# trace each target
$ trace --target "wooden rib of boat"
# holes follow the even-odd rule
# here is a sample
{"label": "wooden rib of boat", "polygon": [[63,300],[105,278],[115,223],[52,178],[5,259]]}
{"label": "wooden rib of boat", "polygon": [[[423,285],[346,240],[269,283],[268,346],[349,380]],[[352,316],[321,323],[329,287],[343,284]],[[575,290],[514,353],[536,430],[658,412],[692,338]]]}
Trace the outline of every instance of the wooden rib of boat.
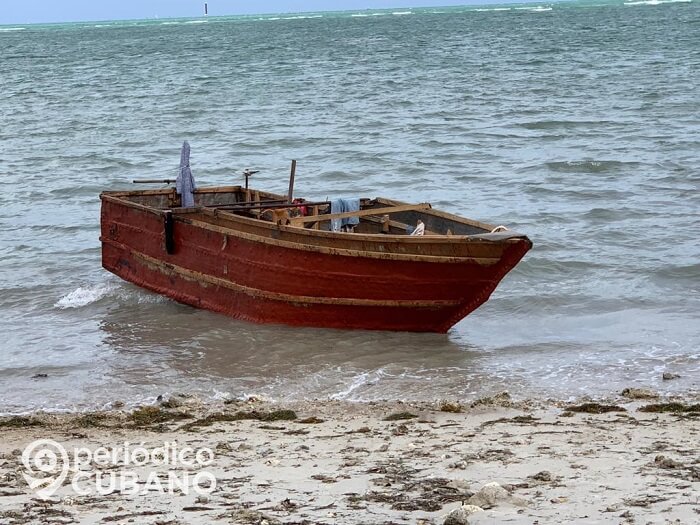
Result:
{"label": "wooden rib of boat", "polygon": [[[413,205],[385,199],[362,199],[359,211],[332,215],[326,202],[305,205],[306,216],[289,216],[301,207],[288,205],[284,196],[232,186],[197,189],[194,208],[181,208],[174,189],[102,192],[101,226],[102,260],[104,268],[130,282],[180,302],[252,322],[348,329],[368,329],[443,333],[486,301],[505,275],[518,263],[533,243],[524,235],[432,209],[428,204]],[[330,231],[330,219],[357,216],[360,221],[353,233]],[[407,234],[421,220],[426,232],[421,237]]]}

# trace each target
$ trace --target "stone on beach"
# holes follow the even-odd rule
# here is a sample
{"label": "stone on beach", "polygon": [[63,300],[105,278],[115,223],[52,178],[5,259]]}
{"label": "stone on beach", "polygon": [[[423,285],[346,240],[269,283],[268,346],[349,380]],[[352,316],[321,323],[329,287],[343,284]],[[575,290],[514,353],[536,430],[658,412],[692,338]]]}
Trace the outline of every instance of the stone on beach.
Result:
{"label": "stone on beach", "polygon": [[480,406],[492,406],[511,407],[513,403],[510,394],[506,391],[504,391],[491,396],[478,399],[471,403],[471,407],[474,408]]}
{"label": "stone on beach", "polygon": [[468,503],[472,505],[486,509],[492,508],[501,503],[505,503],[520,506],[525,506],[526,504],[524,500],[514,497],[497,482],[491,482],[486,484],[475,494],[469,498]]}
{"label": "stone on beach", "polygon": [[622,396],[631,399],[655,399],[659,397],[658,394],[648,389],[638,388],[625,388],[621,393]]}
{"label": "stone on beach", "polygon": [[444,525],[469,525],[468,517],[477,512],[483,512],[484,509],[478,506],[467,504],[451,511],[445,518]]}
{"label": "stone on beach", "polygon": [[542,471],[538,473],[530,476],[528,477],[536,481],[544,482],[548,482],[552,481],[553,478],[551,472],[547,471]]}

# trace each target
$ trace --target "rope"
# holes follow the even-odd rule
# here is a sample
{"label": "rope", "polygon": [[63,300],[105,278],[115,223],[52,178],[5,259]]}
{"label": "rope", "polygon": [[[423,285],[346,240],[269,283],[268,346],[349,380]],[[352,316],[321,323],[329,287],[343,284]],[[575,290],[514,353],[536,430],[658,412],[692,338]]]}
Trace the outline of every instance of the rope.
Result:
{"label": "rope", "polygon": [[506,226],[500,225],[493,228],[490,233],[495,233],[504,231],[508,231],[508,229]]}

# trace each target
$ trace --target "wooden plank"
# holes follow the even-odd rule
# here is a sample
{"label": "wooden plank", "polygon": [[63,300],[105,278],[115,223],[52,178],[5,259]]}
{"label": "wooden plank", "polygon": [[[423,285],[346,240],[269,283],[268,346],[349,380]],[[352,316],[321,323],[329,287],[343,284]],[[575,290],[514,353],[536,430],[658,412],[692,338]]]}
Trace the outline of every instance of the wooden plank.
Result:
{"label": "wooden plank", "polygon": [[302,225],[308,222],[323,221],[338,219],[376,215],[380,215],[410,211],[428,210],[432,206],[428,203],[421,203],[419,204],[397,206],[393,207],[359,210],[359,211],[328,214],[317,216],[298,217],[290,220],[290,224],[294,226]]}
{"label": "wooden plank", "polygon": [[[312,216],[316,216],[315,217],[319,215],[319,207],[317,206],[312,206]],[[318,230],[320,226],[318,221],[312,223],[311,228]]]}
{"label": "wooden plank", "polygon": [[[388,226],[399,229],[403,232],[406,232],[409,227],[413,228],[414,227],[398,221],[388,220]],[[375,223],[383,227],[384,225],[384,218],[367,217],[367,221]],[[441,234],[425,229],[425,236],[432,235],[441,235]],[[387,233],[386,231],[382,233]]]}
{"label": "wooden plank", "polygon": [[[211,231],[223,233],[229,236],[262,243],[271,246],[279,246],[291,249],[335,255],[346,255],[352,257],[361,257],[394,260],[451,263],[473,263],[488,266],[498,263],[505,248],[504,243],[490,243],[498,252],[494,256],[482,257],[442,255],[432,255],[409,253],[400,253],[384,252],[308,244],[271,238],[216,224],[199,219],[177,218],[183,222]],[[309,232],[312,241],[318,234],[327,233],[339,237],[339,233],[325,232],[313,232],[305,229],[293,228],[297,232]],[[391,236],[379,236],[374,233],[372,241],[380,243]],[[430,243],[442,237],[428,237],[420,236],[421,241]],[[270,221],[268,224],[276,229],[281,228]],[[403,234],[400,239],[416,239]],[[356,234],[349,237],[361,239],[362,235]],[[451,237],[452,242],[460,237]]]}
{"label": "wooden plank", "polygon": [[373,299],[334,297],[326,297],[306,296],[269,291],[250,287],[240,284],[212,275],[206,274],[160,260],[113,240],[104,240],[105,243],[118,247],[124,251],[128,251],[132,257],[163,273],[171,275],[176,274],[186,279],[235,290],[257,298],[290,303],[337,305],[358,306],[381,307],[426,308],[452,307],[460,304],[461,299],[428,299],[424,300],[404,299]]}
{"label": "wooden plank", "polygon": [[[259,205],[260,203],[260,193],[257,189],[254,192],[254,203]],[[260,218],[262,211],[258,209],[254,214],[255,214],[256,218],[260,219]]]}
{"label": "wooden plank", "polygon": [[[470,226],[476,228],[486,230],[482,233],[489,233],[495,226],[447,212],[434,209],[430,209],[429,215]],[[375,199],[378,204],[393,205],[400,205],[404,202],[380,197]],[[471,236],[475,234],[467,234]]]}

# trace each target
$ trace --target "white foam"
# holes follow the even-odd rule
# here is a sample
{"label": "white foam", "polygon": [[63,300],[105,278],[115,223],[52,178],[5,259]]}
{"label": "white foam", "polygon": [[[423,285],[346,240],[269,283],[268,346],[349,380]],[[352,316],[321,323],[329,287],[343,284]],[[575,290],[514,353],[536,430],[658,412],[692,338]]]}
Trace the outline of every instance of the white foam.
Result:
{"label": "white foam", "polygon": [[297,16],[285,17],[282,19],[287,20],[308,19],[320,18],[324,17],[322,16],[324,15],[301,15]]}
{"label": "white foam", "polygon": [[369,372],[363,372],[353,377],[347,388],[330,396],[330,399],[335,400],[343,400],[356,401],[360,399],[350,398],[351,394],[360,388],[366,385],[372,385],[381,379],[381,378],[386,376],[385,371],[381,368],[371,373]]}
{"label": "white foam", "polygon": [[625,2],[624,5],[627,6],[633,6],[646,5],[653,6],[665,4],[676,3],[691,3],[693,0],[640,0],[642,1]]}
{"label": "white foam", "polygon": [[0,32],[21,31],[27,29],[24,27],[13,27],[11,28],[0,28]]}
{"label": "white foam", "polygon": [[214,391],[215,392],[211,395],[211,399],[217,401],[228,401],[232,399],[232,395],[228,392],[220,391],[215,388]]}
{"label": "white foam", "polygon": [[60,298],[54,305],[55,308],[64,309],[81,308],[99,301],[106,297],[110,296],[117,300],[128,302],[135,302],[138,304],[151,304],[164,302],[168,300],[163,296],[135,289],[123,288],[114,283],[102,283],[97,284],[81,286]]}
{"label": "white foam", "polygon": [[79,287],[75,290],[64,296],[56,302],[54,306],[60,309],[80,308],[96,302],[100,300],[112,292],[116,287],[112,284],[101,284],[91,286]]}
{"label": "white foam", "polygon": [[551,7],[537,6],[533,7],[518,7],[514,9],[516,10],[520,10],[534,12],[545,12],[550,11],[553,9]]}
{"label": "white foam", "polygon": [[249,393],[245,393],[235,397],[230,397],[230,399],[234,399],[240,401],[255,401],[255,400],[266,403],[274,403],[278,401],[274,398],[263,394]]}
{"label": "white foam", "polygon": [[190,20],[192,21],[187,21],[184,23],[191,24],[203,24],[209,22],[206,20]]}
{"label": "white foam", "polygon": [[411,15],[414,13],[411,11],[395,11],[397,12],[392,12],[393,15],[401,16],[402,15]]}
{"label": "white foam", "polygon": [[369,378],[369,373],[365,372],[354,377],[350,385],[344,390],[330,396],[330,399],[335,400],[345,400],[353,392],[368,382]]}

